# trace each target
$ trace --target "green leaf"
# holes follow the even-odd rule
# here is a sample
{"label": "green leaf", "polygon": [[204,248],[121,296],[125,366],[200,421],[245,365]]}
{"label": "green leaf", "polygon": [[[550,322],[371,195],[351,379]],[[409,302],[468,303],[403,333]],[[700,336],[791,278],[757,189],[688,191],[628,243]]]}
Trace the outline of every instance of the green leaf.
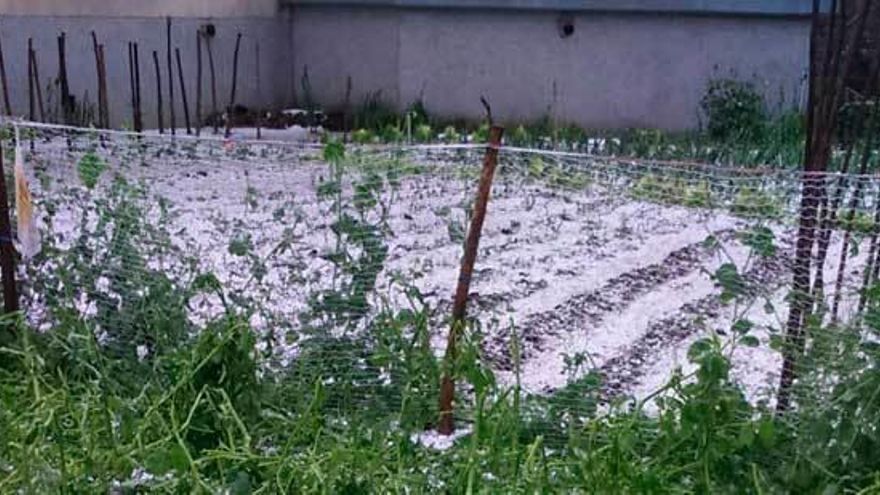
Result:
{"label": "green leaf", "polygon": [[103,161],[98,155],[93,152],[88,152],[82,157],[78,163],[77,169],[80,179],[88,189],[92,189],[96,186],[101,174],[102,174],[106,167]]}
{"label": "green leaf", "polygon": [[785,343],[784,339],[780,334],[775,334],[770,336],[769,345],[770,348],[776,351],[782,351],[784,347]]}
{"label": "green leaf", "polygon": [[166,474],[171,471],[183,472],[187,470],[189,466],[189,462],[185,452],[178,444],[173,444],[165,448],[156,448],[149,454],[145,460],[144,467],[151,473],[158,475]]}
{"label": "green leaf", "polygon": [[704,358],[708,354],[712,352],[712,342],[708,339],[700,339],[692,344],[688,351],[688,357],[691,362],[696,362]]}
{"label": "green leaf", "polygon": [[212,291],[217,291],[222,289],[222,285],[214,273],[210,273],[199,274],[194,280],[191,287],[195,292]]}
{"label": "green leaf", "polygon": [[720,297],[723,303],[729,302],[743,294],[746,285],[745,281],[739,273],[736,266],[731,263],[726,263],[717,269],[713,277],[716,282],[722,287],[722,293]]}
{"label": "green leaf", "polygon": [[755,326],[752,322],[746,319],[740,319],[735,322],[732,327],[733,331],[739,334],[745,334],[749,332]]}
{"label": "green leaf", "polygon": [[754,441],[755,437],[755,433],[750,423],[747,423],[741,430],[739,435],[737,439],[737,444],[741,447],[751,447]]}
{"label": "green leaf", "polygon": [[758,430],[758,439],[762,446],[766,448],[771,448],[775,443],[775,427],[773,421],[769,419],[764,419],[761,423]]}
{"label": "green leaf", "polygon": [[757,347],[761,344],[757,337],[746,335],[741,338],[739,342],[744,345],[748,347]]}
{"label": "green leaf", "polygon": [[345,149],[344,144],[339,141],[331,140],[324,145],[323,154],[324,160],[331,163],[337,163],[343,159],[345,155]]}
{"label": "green leaf", "polygon": [[756,226],[751,229],[740,234],[743,244],[751,248],[758,255],[764,257],[770,257],[776,254],[777,249],[774,243],[775,237],[773,233],[769,228],[762,226]]}
{"label": "green leaf", "polygon": [[235,256],[246,256],[251,250],[253,246],[250,235],[246,233],[239,233],[228,243],[228,252]]}

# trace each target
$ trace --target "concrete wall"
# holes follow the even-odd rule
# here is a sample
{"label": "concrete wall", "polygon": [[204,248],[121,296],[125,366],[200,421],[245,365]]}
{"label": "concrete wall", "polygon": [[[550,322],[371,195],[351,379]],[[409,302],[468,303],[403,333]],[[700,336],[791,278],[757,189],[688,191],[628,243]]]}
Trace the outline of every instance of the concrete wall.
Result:
{"label": "concrete wall", "polygon": [[[331,109],[344,103],[347,77],[352,77],[354,105],[378,90],[386,101],[400,110],[421,97],[432,114],[445,118],[482,119],[481,94],[489,99],[498,118],[508,121],[534,120],[547,116],[588,127],[653,127],[669,129],[694,128],[699,122],[699,102],[711,77],[731,75],[757,81],[772,100],[781,93],[794,102],[801,91],[808,61],[809,19],[801,15],[734,15],[729,12],[646,12],[630,9],[619,11],[582,9],[569,13],[576,31],[566,39],[559,35],[560,12],[548,9],[431,8],[414,5],[340,5],[336,1],[300,3],[278,10],[278,0],[0,0],[0,29],[15,114],[27,114],[26,38],[34,37],[44,87],[57,77],[57,34],[67,32],[69,77],[72,91],[81,100],[87,91],[92,102],[96,96],[96,77],[89,33],[93,29],[106,46],[112,123],[117,126],[131,124],[126,41],[135,40],[141,44],[141,75],[146,126],[156,124],[155,77],[150,52],[159,51],[165,95],[167,88],[163,15],[174,15],[174,43],[181,48],[191,108],[195,102],[195,33],[199,26],[210,21],[218,27],[213,46],[217,70],[218,105],[222,110],[229,98],[233,47],[237,31],[244,33],[237,102],[247,105],[287,106],[305,99],[301,80],[307,66],[314,100]],[[262,92],[256,91],[254,46],[260,41]],[[183,123],[179,88],[175,87],[178,123]],[[210,103],[205,59],[204,109]]]}
{"label": "concrete wall", "polygon": [[[158,51],[165,104],[165,126],[169,120],[165,30],[165,19],[153,17],[137,17],[115,18],[84,16],[3,16],[0,20],[0,32],[8,77],[13,110],[16,115],[28,115],[28,96],[26,50],[28,37],[33,37],[44,95],[46,101],[53,92],[58,73],[57,35],[66,32],[68,77],[71,91],[80,102],[86,97],[94,104],[97,93],[97,77],[90,33],[94,29],[100,42],[104,43],[108,77],[108,92],[112,126],[131,126],[131,93],[129,87],[128,40],[137,41],[140,46],[140,72],[145,126],[155,127],[157,113],[155,71],[152,59],[152,50]],[[283,106],[292,100],[291,30],[287,14],[280,14],[272,17],[222,18],[174,18],[172,28],[173,46],[180,47],[191,115],[194,119],[196,92],[196,31],[202,24],[210,22],[216,26],[216,37],[211,41],[216,71],[218,107],[222,111],[228,103],[232,79],[232,65],[235,40],[238,32],[243,33],[236,101],[244,105]],[[207,113],[211,104],[207,53],[203,53],[203,112]],[[178,126],[183,126],[183,109],[175,62],[175,103]],[[261,92],[257,94],[255,45],[258,41],[261,46]]]}
{"label": "concrete wall", "polygon": [[171,16],[210,17],[273,17],[278,11],[278,0],[0,0],[0,14],[9,15],[81,16],[120,17],[136,17],[140,16],[157,17]]}
{"label": "concrete wall", "polygon": [[345,77],[352,76],[356,99],[380,88],[387,101],[401,109],[421,96],[432,114],[449,118],[481,118],[480,94],[487,96],[500,120],[535,120],[552,112],[555,118],[589,127],[650,127],[677,129],[695,127],[699,121],[698,105],[710,77],[732,75],[746,79],[754,78],[773,101],[782,91],[790,100],[797,100],[808,65],[809,20],[803,17],[660,14],[595,12],[573,13],[575,33],[563,39],[558,30],[559,13],[550,11],[423,9],[344,6],[324,7],[300,5],[292,10],[297,78],[307,64],[316,99],[327,106],[339,105],[343,97]]}

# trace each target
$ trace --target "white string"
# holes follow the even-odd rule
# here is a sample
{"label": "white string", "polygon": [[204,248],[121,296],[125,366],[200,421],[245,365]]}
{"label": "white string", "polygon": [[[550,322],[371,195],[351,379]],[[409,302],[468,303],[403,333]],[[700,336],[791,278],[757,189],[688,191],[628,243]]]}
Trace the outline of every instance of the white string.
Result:
{"label": "white string", "polygon": [[[6,117],[0,117],[0,124],[37,129],[77,132],[82,133],[94,133],[112,136],[129,137],[175,141],[181,140],[222,144],[232,143],[246,145],[268,145],[299,148],[320,149],[323,145],[319,143],[245,138],[228,138],[220,137],[187,135],[183,134],[177,135],[104,129],[57,124],[36,122]],[[460,150],[483,149],[487,145],[468,143],[466,144],[407,145],[357,145],[357,147],[377,151],[386,150],[420,150],[424,151],[439,150]]]}
{"label": "white string", "polygon": [[[645,166],[657,169],[681,171],[688,168],[703,169],[706,175],[718,174],[724,176],[739,174],[757,178],[774,176],[787,176],[792,178],[809,177],[825,179],[830,178],[850,178],[858,180],[871,179],[876,181],[879,177],[875,174],[840,173],[836,171],[806,172],[800,169],[783,169],[765,166],[761,167],[748,167],[726,166],[709,163],[613,156],[589,153],[528,148],[503,145],[495,148],[504,153],[527,154],[555,158],[568,158],[593,161],[612,161],[620,165]],[[0,124],[4,124],[28,128],[86,133],[96,133],[106,135],[175,141],[180,140],[221,144],[266,145],[304,149],[320,149],[323,145],[319,143],[276,140],[265,140],[186,135],[175,135],[105,129],[28,121],[27,120],[0,116]],[[370,151],[431,151],[476,150],[486,149],[491,146],[485,143],[462,143],[460,144],[411,144],[349,145],[355,150],[360,149]]]}

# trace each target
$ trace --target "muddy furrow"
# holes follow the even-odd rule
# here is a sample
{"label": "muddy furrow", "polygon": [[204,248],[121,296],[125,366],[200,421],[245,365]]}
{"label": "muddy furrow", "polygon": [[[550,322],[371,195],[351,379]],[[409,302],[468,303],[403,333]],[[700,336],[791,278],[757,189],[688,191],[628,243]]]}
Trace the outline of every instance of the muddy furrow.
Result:
{"label": "muddy furrow", "polygon": [[[706,329],[703,323],[720,317],[723,305],[719,294],[713,294],[685,304],[672,316],[654,321],[642,337],[622,354],[609,359],[597,371],[602,378],[601,401],[610,402],[626,393],[644,374],[651,355],[657,354],[660,349],[678,345],[697,332]],[[785,252],[757,262],[744,276],[747,287],[756,287],[763,294],[770,294],[788,282],[786,276],[788,268],[785,260],[791,259],[791,253]],[[754,290],[744,297],[761,297]]]}
{"label": "muddy furrow", "polygon": [[[517,327],[520,344],[520,360],[524,362],[545,349],[544,343],[548,338],[561,335],[565,332],[583,331],[598,326],[606,316],[621,311],[636,299],[663,284],[697,271],[717,250],[701,241],[671,252],[662,262],[641,267],[622,274],[610,280],[598,289],[572,297],[551,310],[533,314]],[[500,370],[512,371],[513,365],[510,353],[512,336],[509,329],[503,329],[484,343],[484,356]],[[713,234],[723,241],[732,238],[734,230],[724,230]]]}

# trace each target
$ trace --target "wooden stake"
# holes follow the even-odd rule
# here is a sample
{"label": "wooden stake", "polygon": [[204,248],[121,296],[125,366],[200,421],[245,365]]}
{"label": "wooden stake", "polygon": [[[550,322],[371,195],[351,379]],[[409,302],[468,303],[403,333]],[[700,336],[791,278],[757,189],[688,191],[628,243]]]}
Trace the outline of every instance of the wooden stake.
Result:
{"label": "wooden stake", "polygon": [[66,64],[66,35],[63,31],[57,38],[59,63],[59,73],[58,77],[60,88],[60,101],[62,109],[62,121],[68,125],[73,124],[72,120],[74,117],[74,111],[72,99],[69,88]]}
{"label": "wooden stake", "polygon": [[36,117],[35,113],[36,111],[35,95],[34,84],[33,67],[31,55],[32,49],[32,39],[28,38],[27,56],[28,72],[28,100],[29,110],[28,117],[31,122],[35,121]]}
{"label": "wooden stake", "polygon": [[437,432],[443,435],[451,435],[454,431],[454,409],[455,383],[452,375],[457,353],[456,349],[458,333],[462,331],[465,325],[467,302],[472,275],[478,251],[482,228],[485,218],[494,175],[497,164],[497,158],[504,130],[502,127],[493,125],[490,130],[488,147],[485,154],[474,211],[465,245],[453,306],[451,327],[448,334],[447,345],[444,361],[445,367],[441,385],[439,405],[440,417]]}
{"label": "wooden stake", "polygon": [[195,109],[196,127],[196,135],[200,136],[202,125],[201,105],[202,103],[202,36],[201,32],[197,30],[197,63],[196,86],[196,105]]}
{"label": "wooden stake", "polygon": [[2,277],[4,304],[4,310],[6,314],[12,313],[19,310],[19,302],[15,274],[15,251],[12,239],[12,234],[8,195],[7,190],[3,157],[2,142],[0,142],[0,273]]}
{"label": "wooden stake", "polygon": [[191,130],[190,119],[185,82],[179,48],[175,48],[175,53],[178,71],[179,80],[181,91],[181,95],[184,113],[186,132],[188,135],[192,134]]}
{"label": "wooden stake", "polygon": [[134,63],[135,73],[134,71],[135,93],[135,123],[134,123],[136,132],[143,132],[143,117],[141,91],[140,73],[139,56],[139,43],[133,43]]}
{"label": "wooden stake", "polygon": [[44,105],[43,104],[42,89],[40,84],[40,80],[38,67],[35,50],[33,51],[31,39],[29,39],[29,45],[30,49],[29,53],[34,83],[34,87],[36,91],[36,100],[39,111],[41,123],[46,121]]}
{"label": "wooden stake", "polygon": [[99,87],[100,91],[99,98],[101,99],[100,103],[100,107],[102,110],[101,120],[104,128],[110,128],[110,119],[109,102],[107,81],[106,62],[105,52],[103,43],[98,46],[99,54]]}
{"label": "wooden stake", "polygon": [[134,67],[134,63],[133,42],[128,42],[128,50],[130,93],[131,97],[130,99],[132,114],[132,127],[135,131],[137,118],[136,113],[136,92],[134,78],[135,69]]}
{"label": "wooden stake", "polygon": [[262,106],[261,94],[260,61],[260,45],[258,40],[255,45],[255,60],[256,82],[257,103],[256,108],[256,117],[255,121],[256,129],[256,138],[261,140],[261,126],[262,112],[260,109]]}
{"label": "wooden stake", "polygon": [[343,139],[345,143],[349,142],[349,135],[351,128],[351,99],[353,87],[352,77],[349,74],[346,79],[346,89],[343,106]]}
{"label": "wooden stake", "polygon": [[99,47],[95,31],[91,31],[91,35],[94,55],[95,59],[97,90],[98,116],[98,127],[102,128],[106,127],[103,121],[103,104],[101,78],[101,59]]}
{"label": "wooden stake", "polygon": [[233,66],[232,83],[229,103],[227,108],[226,129],[225,134],[226,138],[230,138],[233,117],[237,85],[237,76],[239,56],[242,33],[237,34],[233,60]]}
{"label": "wooden stake", "polygon": [[157,51],[152,52],[154,62],[157,92],[157,108],[158,112],[157,116],[158,128],[160,134],[164,134],[164,122],[163,105],[162,90],[160,69]]}
{"label": "wooden stake", "polygon": [[208,57],[209,69],[211,88],[212,107],[211,108],[211,117],[213,121],[213,128],[214,134],[217,134],[219,130],[218,126],[217,109],[217,100],[216,81],[215,66],[213,58],[213,53],[211,45],[210,38],[206,38],[206,49]]}
{"label": "wooden stake", "polygon": [[7,77],[4,59],[2,45],[2,41],[0,41],[0,83],[2,83],[3,97],[5,108],[5,112],[7,116],[12,116],[12,108],[11,108],[9,95]]}
{"label": "wooden stake", "polygon": [[169,104],[170,114],[170,128],[172,136],[176,134],[176,122],[174,98],[174,84],[172,58],[172,50],[171,46],[172,42],[171,35],[172,22],[170,16],[166,18],[166,47],[167,59],[168,81]]}

